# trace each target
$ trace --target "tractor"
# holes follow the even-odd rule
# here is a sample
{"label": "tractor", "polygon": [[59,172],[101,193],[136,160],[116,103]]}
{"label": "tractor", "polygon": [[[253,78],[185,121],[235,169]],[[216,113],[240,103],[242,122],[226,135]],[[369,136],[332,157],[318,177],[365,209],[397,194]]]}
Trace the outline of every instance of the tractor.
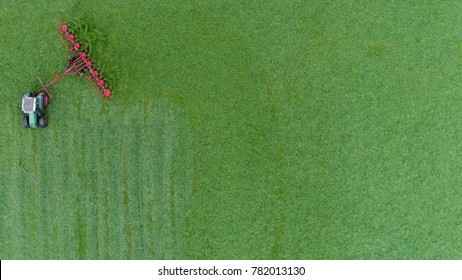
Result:
{"label": "tractor", "polygon": [[26,92],[22,98],[22,111],[24,114],[23,119],[23,123],[24,127],[29,128],[35,128],[39,127],[45,128],[48,124],[47,120],[45,116],[45,111],[48,105],[49,99],[49,94],[41,92],[37,94]]}
{"label": "tractor", "polygon": [[110,98],[111,91],[108,87],[107,81],[103,78],[101,74],[95,67],[89,58],[87,53],[82,50],[80,43],[76,41],[75,35],[68,28],[67,24],[61,24],[58,29],[58,33],[61,39],[68,51],[68,64],[64,72],[60,73],[55,72],[56,78],[45,85],[39,77],[37,77],[43,87],[34,92],[27,92],[22,96],[23,125],[27,128],[47,127],[48,123],[44,114],[51,96],[48,91],[49,87],[62,79],[66,76],[71,75],[75,75],[81,78],[83,75],[88,74],[88,80],[98,95],[101,95],[101,98]]}

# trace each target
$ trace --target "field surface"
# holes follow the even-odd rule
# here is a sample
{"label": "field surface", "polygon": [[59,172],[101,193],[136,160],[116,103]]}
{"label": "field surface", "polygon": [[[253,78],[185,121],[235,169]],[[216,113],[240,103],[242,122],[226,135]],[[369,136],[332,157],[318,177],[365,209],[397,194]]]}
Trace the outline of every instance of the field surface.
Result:
{"label": "field surface", "polygon": [[[0,8],[0,259],[462,259],[462,1],[178,1],[2,1]],[[99,56],[116,79],[111,102],[101,102],[84,79],[68,77],[51,88],[52,102],[48,109],[49,128],[32,130],[22,128],[20,108],[21,93],[38,88],[37,75],[47,82],[65,66],[66,51],[55,32],[57,23],[77,18],[90,19],[105,37]]]}

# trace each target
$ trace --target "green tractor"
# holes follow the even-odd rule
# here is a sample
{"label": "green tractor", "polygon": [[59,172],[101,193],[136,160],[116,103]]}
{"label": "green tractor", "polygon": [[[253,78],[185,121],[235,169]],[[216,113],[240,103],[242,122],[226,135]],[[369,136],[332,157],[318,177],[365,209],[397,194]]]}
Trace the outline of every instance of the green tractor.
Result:
{"label": "green tractor", "polygon": [[49,95],[41,92],[37,94],[34,94],[27,92],[22,96],[22,110],[24,114],[23,119],[23,123],[24,127],[29,128],[35,128],[39,127],[45,128],[48,124],[47,120],[45,116],[45,109],[47,108],[49,99]]}

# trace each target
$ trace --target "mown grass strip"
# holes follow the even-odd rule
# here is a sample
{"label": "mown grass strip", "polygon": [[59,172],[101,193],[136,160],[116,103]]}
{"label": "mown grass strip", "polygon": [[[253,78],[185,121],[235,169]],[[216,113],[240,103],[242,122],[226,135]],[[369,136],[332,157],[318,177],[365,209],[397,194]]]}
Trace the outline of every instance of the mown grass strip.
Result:
{"label": "mown grass strip", "polygon": [[157,202],[153,196],[155,186],[153,183],[153,175],[152,162],[156,160],[156,156],[154,152],[154,142],[155,136],[154,129],[151,125],[155,123],[155,116],[157,115],[151,101],[147,98],[144,99],[144,107],[143,122],[140,128],[142,132],[142,137],[140,142],[144,144],[139,146],[140,152],[140,168],[139,172],[141,180],[140,188],[143,195],[140,197],[141,209],[139,218],[142,224],[143,244],[145,252],[145,255],[140,257],[143,258],[147,255],[155,256],[154,246],[157,238],[154,234],[154,204]]}
{"label": "mown grass strip", "polygon": [[130,133],[131,137],[126,139],[129,141],[131,159],[129,162],[128,177],[129,175],[129,185],[131,186],[128,191],[130,199],[129,205],[130,209],[129,217],[132,221],[132,230],[138,234],[132,234],[133,250],[133,258],[138,259],[142,258],[145,254],[145,245],[146,241],[144,233],[145,227],[143,216],[145,210],[144,207],[144,188],[143,176],[139,176],[142,171],[142,165],[149,164],[142,161],[142,151],[147,153],[152,157],[156,156],[149,151],[144,147],[148,144],[145,142],[144,131],[144,127],[140,124],[136,124],[127,131]]}
{"label": "mown grass strip", "polygon": [[101,133],[101,141],[105,148],[101,151],[103,152],[104,164],[101,168],[108,174],[109,202],[109,222],[111,226],[110,236],[112,244],[110,253],[117,259],[122,259],[126,258],[127,252],[127,242],[124,238],[123,231],[124,220],[123,215],[123,183],[122,185],[123,172],[122,168],[123,164],[123,158],[121,152],[123,151],[123,147],[120,143],[123,136],[121,133],[121,128],[118,124],[114,124],[109,120],[100,126]]}

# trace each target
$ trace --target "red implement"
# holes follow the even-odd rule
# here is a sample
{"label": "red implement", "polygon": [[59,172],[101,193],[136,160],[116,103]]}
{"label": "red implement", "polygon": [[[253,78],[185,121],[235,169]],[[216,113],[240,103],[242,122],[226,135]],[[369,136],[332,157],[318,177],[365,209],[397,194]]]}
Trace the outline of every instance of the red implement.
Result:
{"label": "red implement", "polygon": [[110,89],[107,87],[107,83],[101,78],[98,70],[94,68],[92,61],[90,60],[85,52],[81,51],[81,44],[75,40],[75,35],[70,32],[68,26],[65,24],[61,24],[58,33],[61,39],[68,49],[69,55],[69,62],[64,72],[60,74],[55,72],[56,78],[46,85],[45,86],[39,78],[42,85],[42,88],[36,92],[46,91],[48,94],[48,88],[52,85],[68,75],[77,75],[80,77],[88,73],[88,80],[91,84],[97,93],[104,97],[110,97],[111,93]]}

